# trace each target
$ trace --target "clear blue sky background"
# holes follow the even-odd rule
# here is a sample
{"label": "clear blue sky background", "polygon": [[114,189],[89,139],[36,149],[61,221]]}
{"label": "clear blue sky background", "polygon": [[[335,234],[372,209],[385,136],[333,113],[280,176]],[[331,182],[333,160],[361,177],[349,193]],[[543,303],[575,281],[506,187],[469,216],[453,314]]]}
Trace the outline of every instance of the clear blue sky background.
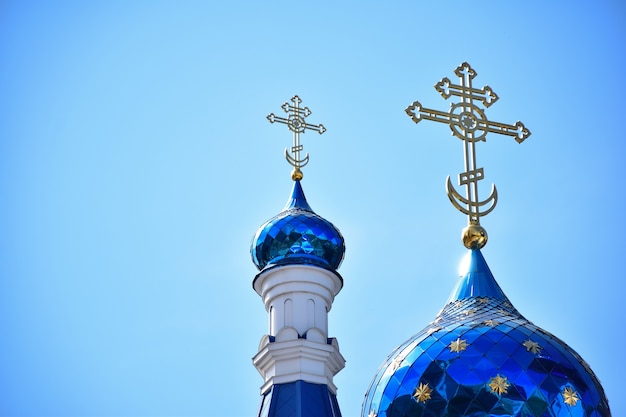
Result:
{"label": "clear blue sky background", "polygon": [[346,282],[330,313],[330,334],[337,337],[348,366],[335,378],[343,416],[358,416],[364,394],[379,364],[393,348],[430,323],[444,303],[457,280],[457,267],[465,251],[458,237],[466,219],[452,207],[444,191],[445,178],[463,171],[462,145],[443,124],[423,122],[416,126],[403,111],[415,99],[436,110],[450,107],[432,86],[466,60],[478,71],[474,86],[490,85],[501,99],[485,112],[490,120],[511,123],[521,119],[533,134],[524,144],[493,134],[477,145],[478,165],[485,168],[482,198],[495,182],[501,195],[497,209],[482,221],[491,238],[483,252],[497,280],[514,304],[527,318],[565,340],[586,359],[603,383],[615,416],[626,415],[622,386],[626,365],[623,311],[625,233],[624,106],[626,55],[626,7],[619,1],[522,2],[328,1],[310,2],[88,1],[3,1],[0,12],[0,414],[10,416],[253,416],[258,409],[261,379],[251,362],[261,336],[268,331],[267,314],[251,283],[257,271],[250,260],[249,241],[259,225],[282,209],[291,189],[290,168],[282,156],[292,137],[284,125],[272,125],[264,118],[296,93],[313,112],[308,121],[326,125],[326,134],[308,133],[301,138],[311,158],[302,184],[312,208],[341,229],[348,247],[340,272]]}

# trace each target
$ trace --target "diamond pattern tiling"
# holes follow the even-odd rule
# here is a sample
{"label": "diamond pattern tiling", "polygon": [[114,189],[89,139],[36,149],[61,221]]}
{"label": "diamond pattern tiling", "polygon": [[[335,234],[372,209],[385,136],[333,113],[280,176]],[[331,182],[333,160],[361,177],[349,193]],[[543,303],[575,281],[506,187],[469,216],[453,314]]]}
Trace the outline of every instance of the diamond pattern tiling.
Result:
{"label": "diamond pattern tiling", "polygon": [[298,183],[294,188],[291,202],[286,209],[265,223],[257,232],[252,242],[251,252],[254,263],[259,269],[263,269],[269,264],[300,263],[315,264],[336,270],[342,262],[345,251],[344,239],[338,229],[329,222],[311,211]]}
{"label": "diamond pattern tiling", "polygon": [[[403,377],[388,385],[383,378],[376,377],[363,406],[364,417],[374,408],[380,417],[469,416],[477,417],[496,416],[533,417],[582,416],[610,417],[610,413],[601,386],[593,374],[586,371],[577,354],[557,338],[533,325],[517,312],[507,300],[469,298],[448,303],[431,325],[403,344],[406,348],[395,351],[389,358],[389,365],[401,353],[403,359],[402,366],[393,372],[402,372]],[[561,392],[567,383],[577,390],[579,400],[575,406],[565,405]],[[421,403],[411,395],[420,383],[427,383],[432,390],[431,398]],[[450,352],[450,343],[458,339],[465,340],[468,346],[459,352]],[[534,353],[522,344],[528,340],[537,343],[540,348]],[[388,364],[379,370],[379,374],[389,372]],[[428,335],[428,328],[441,328]],[[495,391],[489,384],[494,384],[502,393]]]}

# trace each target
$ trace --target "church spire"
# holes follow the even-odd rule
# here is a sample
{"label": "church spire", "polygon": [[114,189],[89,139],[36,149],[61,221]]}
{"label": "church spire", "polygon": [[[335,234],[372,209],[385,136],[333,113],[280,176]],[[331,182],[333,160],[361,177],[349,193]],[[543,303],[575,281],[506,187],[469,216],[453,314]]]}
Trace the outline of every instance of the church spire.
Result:
{"label": "church spire", "polygon": [[302,169],[309,161],[309,155],[301,156],[302,147],[299,135],[307,130],[314,130],[321,134],[326,130],[322,125],[310,125],[303,120],[312,112],[306,107],[300,108],[301,99],[296,95],[281,107],[290,115],[286,119],[270,114],[267,120],[286,124],[294,135],[294,146],[284,152],[288,163],[293,166],[292,178],[294,182],[290,196],[284,209],[260,227],[253,238],[251,252],[253,261],[260,271],[253,280],[253,288],[261,297],[269,316],[269,333],[263,336],[253,362],[264,381],[261,387],[262,400],[258,417],[341,417],[333,378],[345,365],[345,360],[341,354],[336,339],[328,336],[328,315],[335,297],[343,287],[343,280],[337,271],[343,259],[345,248],[343,236],[334,225],[314,212],[307,201],[301,183]]}

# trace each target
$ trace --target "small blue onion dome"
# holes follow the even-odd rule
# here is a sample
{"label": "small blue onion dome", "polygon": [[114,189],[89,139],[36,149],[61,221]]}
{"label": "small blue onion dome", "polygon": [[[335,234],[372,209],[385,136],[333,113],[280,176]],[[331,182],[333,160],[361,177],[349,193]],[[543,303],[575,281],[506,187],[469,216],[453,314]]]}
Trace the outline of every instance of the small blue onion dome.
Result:
{"label": "small blue onion dome", "polygon": [[366,395],[362,410],[362,417],[417,417],[462,416],[485,417],[495,416],[532,417],[607,417],[611,415],[603,389],[590,367],[575,351],[558,338],[527,320],[513,307],[496,282],[479,249],[472,249],[464,261],[460,280],[447,303],[435,319],[424,329],[394,350],[379,369]]}
{"label": "small blue onion dome", "polygon": [[300,181],[296,180],[290,197],[283,211],[262,225],[252,238],[251,251],[252,259],[260,271],[267,266],[291,264],[313,264],[334,271],[338,268],[343,259],[345,251],[344,239],[339,230],[331,223],[313,212],[306,200]]}

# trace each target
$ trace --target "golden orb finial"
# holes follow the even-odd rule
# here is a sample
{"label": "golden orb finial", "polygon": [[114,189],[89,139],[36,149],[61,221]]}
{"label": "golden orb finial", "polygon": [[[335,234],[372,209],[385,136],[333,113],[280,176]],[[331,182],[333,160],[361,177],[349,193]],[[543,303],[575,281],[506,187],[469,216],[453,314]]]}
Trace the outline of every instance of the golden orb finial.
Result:
{"label": "golden orb finial", "polygon": [[303,174],[301,170],[297,168],[294,168],[291,174],[291,176],[292,180],[297,181],[302,180],[303,176]]}
{"label": "golden orb finial", "polygon": [[476,223],[471,223],[463,229],[462,234],[462,240],[465,247],[469,249],[481,249],[486,245],[488,238],[487,232],[480,224]]}

